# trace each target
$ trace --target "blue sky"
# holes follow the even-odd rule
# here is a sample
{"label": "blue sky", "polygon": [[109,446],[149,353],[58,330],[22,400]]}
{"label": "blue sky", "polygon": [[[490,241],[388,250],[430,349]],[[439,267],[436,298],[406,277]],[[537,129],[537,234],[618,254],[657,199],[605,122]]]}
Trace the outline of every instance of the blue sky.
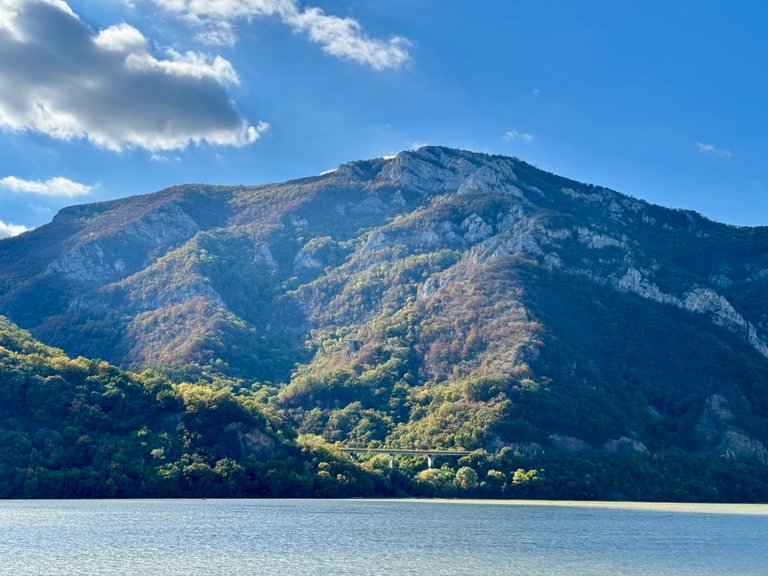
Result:
{"label": "blue sky", "polygon": [[0,237],[47,223],[62,206],[155,191],[178,183],[259,184],[317,174],[350,160],[383,156],[427,143],[516,156],[562,176],[601,185],[666,206],[695,210],[713,219],[739,225],[768,225],[768,177],[766,173],[768,113],[768,2],[654,1],[486,0],[474,3],[457,0],[66,0],[0,0]]}

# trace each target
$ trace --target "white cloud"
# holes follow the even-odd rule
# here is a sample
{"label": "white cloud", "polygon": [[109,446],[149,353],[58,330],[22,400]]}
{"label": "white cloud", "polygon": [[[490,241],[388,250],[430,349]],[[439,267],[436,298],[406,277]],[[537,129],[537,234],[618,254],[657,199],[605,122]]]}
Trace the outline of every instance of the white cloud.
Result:
{"label": "white cloud", "polygon": [[0,0],[0,127],[16,131],[33,130],[61,140],[84,138],[97,146],[116,151],[139,147],[155,152],[183,148],[192,143],[241,146],[254,142],[261,135],[260,124],[252,126],[237,112],[226,87],[240,80],[228,59],[195,52],[180,53],[170,48],[160,55],[153,54],[148,41],[140,31],[126,23],[113,26],[96,33],[79,19],[64,1],[56,0]]}
{"label": "white cloud", "polygon": [[295,9],[295,0],[152,0],[156,5],[169,12],[200,22],[209,21],[225,21],[263,16],[269,16],[277,14],[281,15],[292,9]]}
{"label": "white cloud", "polygon": [[304,34],[312,41],[320,45],[324,51],[333,56],[371,66],[374,70],[393,69],[401,67],[410,60],[409,50],[410,42],[402,37],[393,37],[387,40],[373,39],[364,34],[361,24],[354,19],[325,14],[319,7],[300,8],[295,0],[151,0],[165,11],[181,17],[203,30],[196,35],[199,40],[215,45],[232,45],[237,40],[232,24],[239,20],[250,20],[260,17],[276,16],[296,32]]}
{"label": "white cloud", "polygon": [[358,22],[350,18],[342,18],[326,15],[320,8],[309,8],[303,11],[291,14],[283,20],[297,31],[306,33],[311,40],[321,45],[324,51],[334,56],[369,65],[376,70],[400,67],[409,60],[408,48],[410,44],[405,38],[395,37],[387,41],[371,39],[362,33],[362,28]]}
{"label": "white cloud", "polygon": [[163,163],[168,163],[172,162],[176,163],[181,161],[181,157],[175,156],[171,157],[156,153],[153,153],[150,157],[150,161],[154,162]]}
{"label": "white cloud", "polygon": [[[0,30],[4,30],[18,40],[23,40],[24,36],[23,31],[16,26],[15,20],[25,3],[31,0],[0,0]],[[77,15],[73,12],[65,0],[38,0],[39,2],[47,4],[60,10],[77,19]]]}
{"label": "white cloud", "polygon": [[0,178],[0,187],[18,193],[25,193],[56,197],[66,197],[70,198],[89,195],[93,192],[94,187],[73,181],[63,177],[54,177],[44,181],[38,180],[27,180],[12,176]]}
{"label": "white cloud", "polygon": [[713,145],[700,142],[696,142],[695,144],[698,149],[700,153],[723,157],[730,157],[733,155],[731,151],[726,149],[722,149],[717,147]]}
{"label": "white cloud", "polygon": [[29,230],[30,229],[22,225],[16,225],[9,223],[0,220],[0,238],[5,238],[18,235]]}
{"label": "white cloud", "polygon": [[135,50],[142,52],[146,51],[147,47],[147,41],[141,32],[137,29],[127,24],[122,24],[113,26],[101,31],[94,39],[95,44],[105,50],[110,51],[119,52],[123,51],[128,52]]}
{"label": "white cloud", "polygon": [[208,46],[223,46],[233,48],[237,42],[237,36],[231,24],[226,22],[222,22],[215,25],[210,25],[200,30],[195,34],[195,38],[200,42]]}
{"label": "white cloud", "polygon": [[268,122],[261,121],[260,120],[256,126],[249,126],[248,131],[249,137],[254,139],[254,140],[259,138],[272,127]]}
{"label": "white cloud", "polygon": [[504,140],[509,141],[519,140],[528,143],[532,142],[534,140],[534,136],[529,133],[525,132],[521,132],[516,130],[511,130],[506,132],[503,136]]}

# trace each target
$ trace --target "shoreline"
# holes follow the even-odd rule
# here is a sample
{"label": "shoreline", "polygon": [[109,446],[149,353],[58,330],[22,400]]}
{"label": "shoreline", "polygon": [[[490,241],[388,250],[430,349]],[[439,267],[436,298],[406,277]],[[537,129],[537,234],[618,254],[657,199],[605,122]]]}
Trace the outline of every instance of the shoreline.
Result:
{"label": "shoreline", "polygon": [[457,504],[507,506],[545,507],[586,508],[681,513],[734,514],[768,516],[768,504],[762,503],[711,503],[665,502],[621,501],[588,501],[566,500],[495,500],[473,499],[431,499],[409,498],[396,498],[392,499],[359,499],[363,501],[375,502],[377,501],[388,502]]}
{"label": "shoreline", "polygon": [[209,504],[219,502],[297,502],[354,502],[427,505],[435,504],[485,506],[574,508],[678,513],[768,516],[768,503],[713,503],[614,501],[539,500],[457,499],[437,498],[248,498],[118,498],[116,499],[0,499],[0,511],[7,505],[35,503],[39,504],[52,503],[63,504],[81,502],[103,503],[112,502],[139,503],[144,502],[197,502]]}

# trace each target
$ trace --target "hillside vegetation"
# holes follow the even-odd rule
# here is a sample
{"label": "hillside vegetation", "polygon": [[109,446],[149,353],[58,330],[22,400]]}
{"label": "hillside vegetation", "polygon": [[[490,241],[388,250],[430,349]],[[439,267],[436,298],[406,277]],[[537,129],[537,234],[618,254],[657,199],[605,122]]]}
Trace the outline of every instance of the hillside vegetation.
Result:
{"label": "hillside vegetation", "polygon": [[[321,443],[299,443],[283,418],[265,405],[258,396],[235,393],[220,385],[175,383],[155,373],[130,374],[101,361],[67,357],[61,351],[43,345],[0,317],[0,443],[0,498],[254,496],[368,495],[387,490],[371,473],[328,451]],[[346,475],[344,490],[337,489],[337,482],[317,474],[327,468]]]}

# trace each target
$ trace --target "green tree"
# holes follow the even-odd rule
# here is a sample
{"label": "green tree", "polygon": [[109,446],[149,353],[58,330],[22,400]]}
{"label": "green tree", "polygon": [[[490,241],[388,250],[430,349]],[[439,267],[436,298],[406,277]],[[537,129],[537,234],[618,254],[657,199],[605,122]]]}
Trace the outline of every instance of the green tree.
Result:
{"label": "green tree", "polygon": [[456,486],[461,490],[465,492],[473,492],[479,487],[479,479],[478,475],[474,469],[467,466],[463,466],[456,472],[455,481]]}

